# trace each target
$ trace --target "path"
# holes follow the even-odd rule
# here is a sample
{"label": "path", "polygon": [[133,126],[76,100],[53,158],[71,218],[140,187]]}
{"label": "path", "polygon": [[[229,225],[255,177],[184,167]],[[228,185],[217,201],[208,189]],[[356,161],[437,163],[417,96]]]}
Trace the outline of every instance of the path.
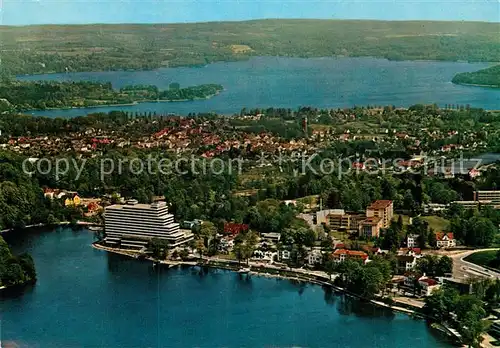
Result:
{"label": "path", "polygon": [[490,248],[486,249],[481,249],[466,251],[450,255],[449,255],[453,260],[453,277],[459,279],[468,279],[476,277],[487,278],[495,278],[500,279],[500,273],[487,269],[483,267],[470,262],[463,260],[468,256],[476,252],[487,251],[491,251],[500,250],[500,248]]}

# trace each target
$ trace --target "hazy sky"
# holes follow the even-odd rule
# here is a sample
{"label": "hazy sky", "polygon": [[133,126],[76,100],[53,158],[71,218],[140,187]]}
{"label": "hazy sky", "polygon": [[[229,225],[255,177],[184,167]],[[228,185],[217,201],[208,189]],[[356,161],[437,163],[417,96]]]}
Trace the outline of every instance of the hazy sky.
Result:
{"label": "hazy sky", "polygon": [[465,20],[500,22],[500,0],[346,0],[244,0],[240,1],[234,0],[4,0],[0,0],[2,25],[15,25],[53,23],[134,23],[185,22],[252,19],[263,18],[318,18],[407,20],[411,19],[430,20]]}

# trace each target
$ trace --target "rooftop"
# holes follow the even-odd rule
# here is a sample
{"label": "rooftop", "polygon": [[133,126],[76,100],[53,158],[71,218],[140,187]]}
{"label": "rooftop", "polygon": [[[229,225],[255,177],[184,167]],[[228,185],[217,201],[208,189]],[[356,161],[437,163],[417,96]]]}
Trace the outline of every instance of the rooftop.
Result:
{"label": "rooftop", "polygon": [[373,209],[377,210],[380,209],[384,209],[388,207],[393,203],[392,200],[377,200],[373,202],[368,206],[368,209]]}
{"label": "rooftop", "polygon": [[129,200],[131,201],[127,201],[127,204],[117,204],[106,207],[106,210],[113,209],[113,210],[130,209],[144,210],[155,209],[166,207],[166,202],[157,202],[150,204],[145,204],[135,203],[138,201],[134,200]]}
{"label": "rooftop", "polygon": [[362,221],[362,224],[369,225],[376,225],[383,219],[380,217],[369,217]]}
{"label": "rooftop", "polygon": [[350,250],[344,249],[338,249],[332,254],[337,255],[344,255],[355,256],[366,257],[367,259],[368,255],[365,252],[361,251]]}
{"label": "rooftop", "polygon": [[446,236],[446,239],[450,240],[454,239],[454,237],[453,233],[449,232],[440,232],[436,233],[436,240],[444,240]]}

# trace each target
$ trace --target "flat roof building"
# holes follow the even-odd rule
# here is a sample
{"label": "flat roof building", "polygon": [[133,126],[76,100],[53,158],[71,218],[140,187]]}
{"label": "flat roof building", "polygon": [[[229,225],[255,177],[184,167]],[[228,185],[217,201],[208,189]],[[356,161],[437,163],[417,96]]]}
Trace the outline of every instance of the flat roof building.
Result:
{"label": "flat roof building", "polygon": [[500,203],[500,190],[482,190],[480,191],[474,191],[474,201],[490,201],[493,203]]}
{"label": "flat roof building", "polygon": [[179,223],[174,223],[174,216],[168,212],[168,208],[165,202],[155,202],[151,204],[140,204],[135,200],[130,200],[124,205],[119,204],[110,206],[105,208],[105,242],[110,245],[124,248],[139,249],[145,248],[151,239],[155,238],[167,240],[172,247],[180,245],[193,239],[193,234],[189,231],[180,230]]}
{"label": "flat roof building", "polygon": [[389,200],[376,200],[369,205],[366,210],[366,214],[367,218],[374,217],[378,217],[382,219],[382,228],[389,228],[390,224],[393,217],[393,201]]}

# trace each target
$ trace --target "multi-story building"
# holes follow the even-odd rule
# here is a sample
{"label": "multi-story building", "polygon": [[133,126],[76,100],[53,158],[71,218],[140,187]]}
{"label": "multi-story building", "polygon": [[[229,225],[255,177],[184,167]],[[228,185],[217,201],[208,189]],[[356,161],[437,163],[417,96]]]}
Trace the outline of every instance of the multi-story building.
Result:
{"label": "multi-story building", "polygon": [[382,219],[382,228],[389,228],[390,224],[393,217],[393,202],[390,200],[377,200],[369,205],[366,210],[366,215],[368,218],[373,217],[378,217]]}
{"label": "multi-story building", "polygon": [[139,249],[145,248],[151,239],[155,238],[168,240],[170,246],[173,247],[183,244],[193,239],[193,235],[190,231],[180,230],[179,224],[174,222],[174,216],[168,212],[168,208],[165,202],[157,202],[150,204],[140,204],[135,200],[130,200],[125,204],[119,204],[110,206],[105,208],[105,242],[110,245],[122,248]]}
{"label": "multi-story building", "polygon": [[315,219],[314,219],[316,224],[319,225],[324,224],[322,223],[329,225],[328,216],[333,215],[344,215],[345,211],[342,209],[327,209],[325,210],[321,210],[317,212],[316,213]]}
{"label": "multi-story building", "polygon": [[349,213],[344,211],[343,209],[331,209],[333,210],[328,210],[328,214],[325,216],[324,220],[327,226],[334,230],[344,230],[357,231],[359,227],[360,222],[364,220],[367,217],[363,214]]}
{"label": "multi-story building", "polygon": [[490,201],[493,203],[500,203],[500,190],[486,190],[482,191],[475,191],[473,197],[474,201]]}
{"label": "multi-story building", "polygon": [[383,226],[383,219],[380,217],[369,217],[359,223],[359,232],[360,236],[363,236],[369,238],[375,237],[379,237],[380,235],[380,230]]}
{"label": "multi-story building", "polygon": [[350,216],[342,209],[332,209],[334,210],[330,210],[330,212],[326,217],[326,224],[332,229],[336,230],[345,229],[349,229],[350,227]]}

